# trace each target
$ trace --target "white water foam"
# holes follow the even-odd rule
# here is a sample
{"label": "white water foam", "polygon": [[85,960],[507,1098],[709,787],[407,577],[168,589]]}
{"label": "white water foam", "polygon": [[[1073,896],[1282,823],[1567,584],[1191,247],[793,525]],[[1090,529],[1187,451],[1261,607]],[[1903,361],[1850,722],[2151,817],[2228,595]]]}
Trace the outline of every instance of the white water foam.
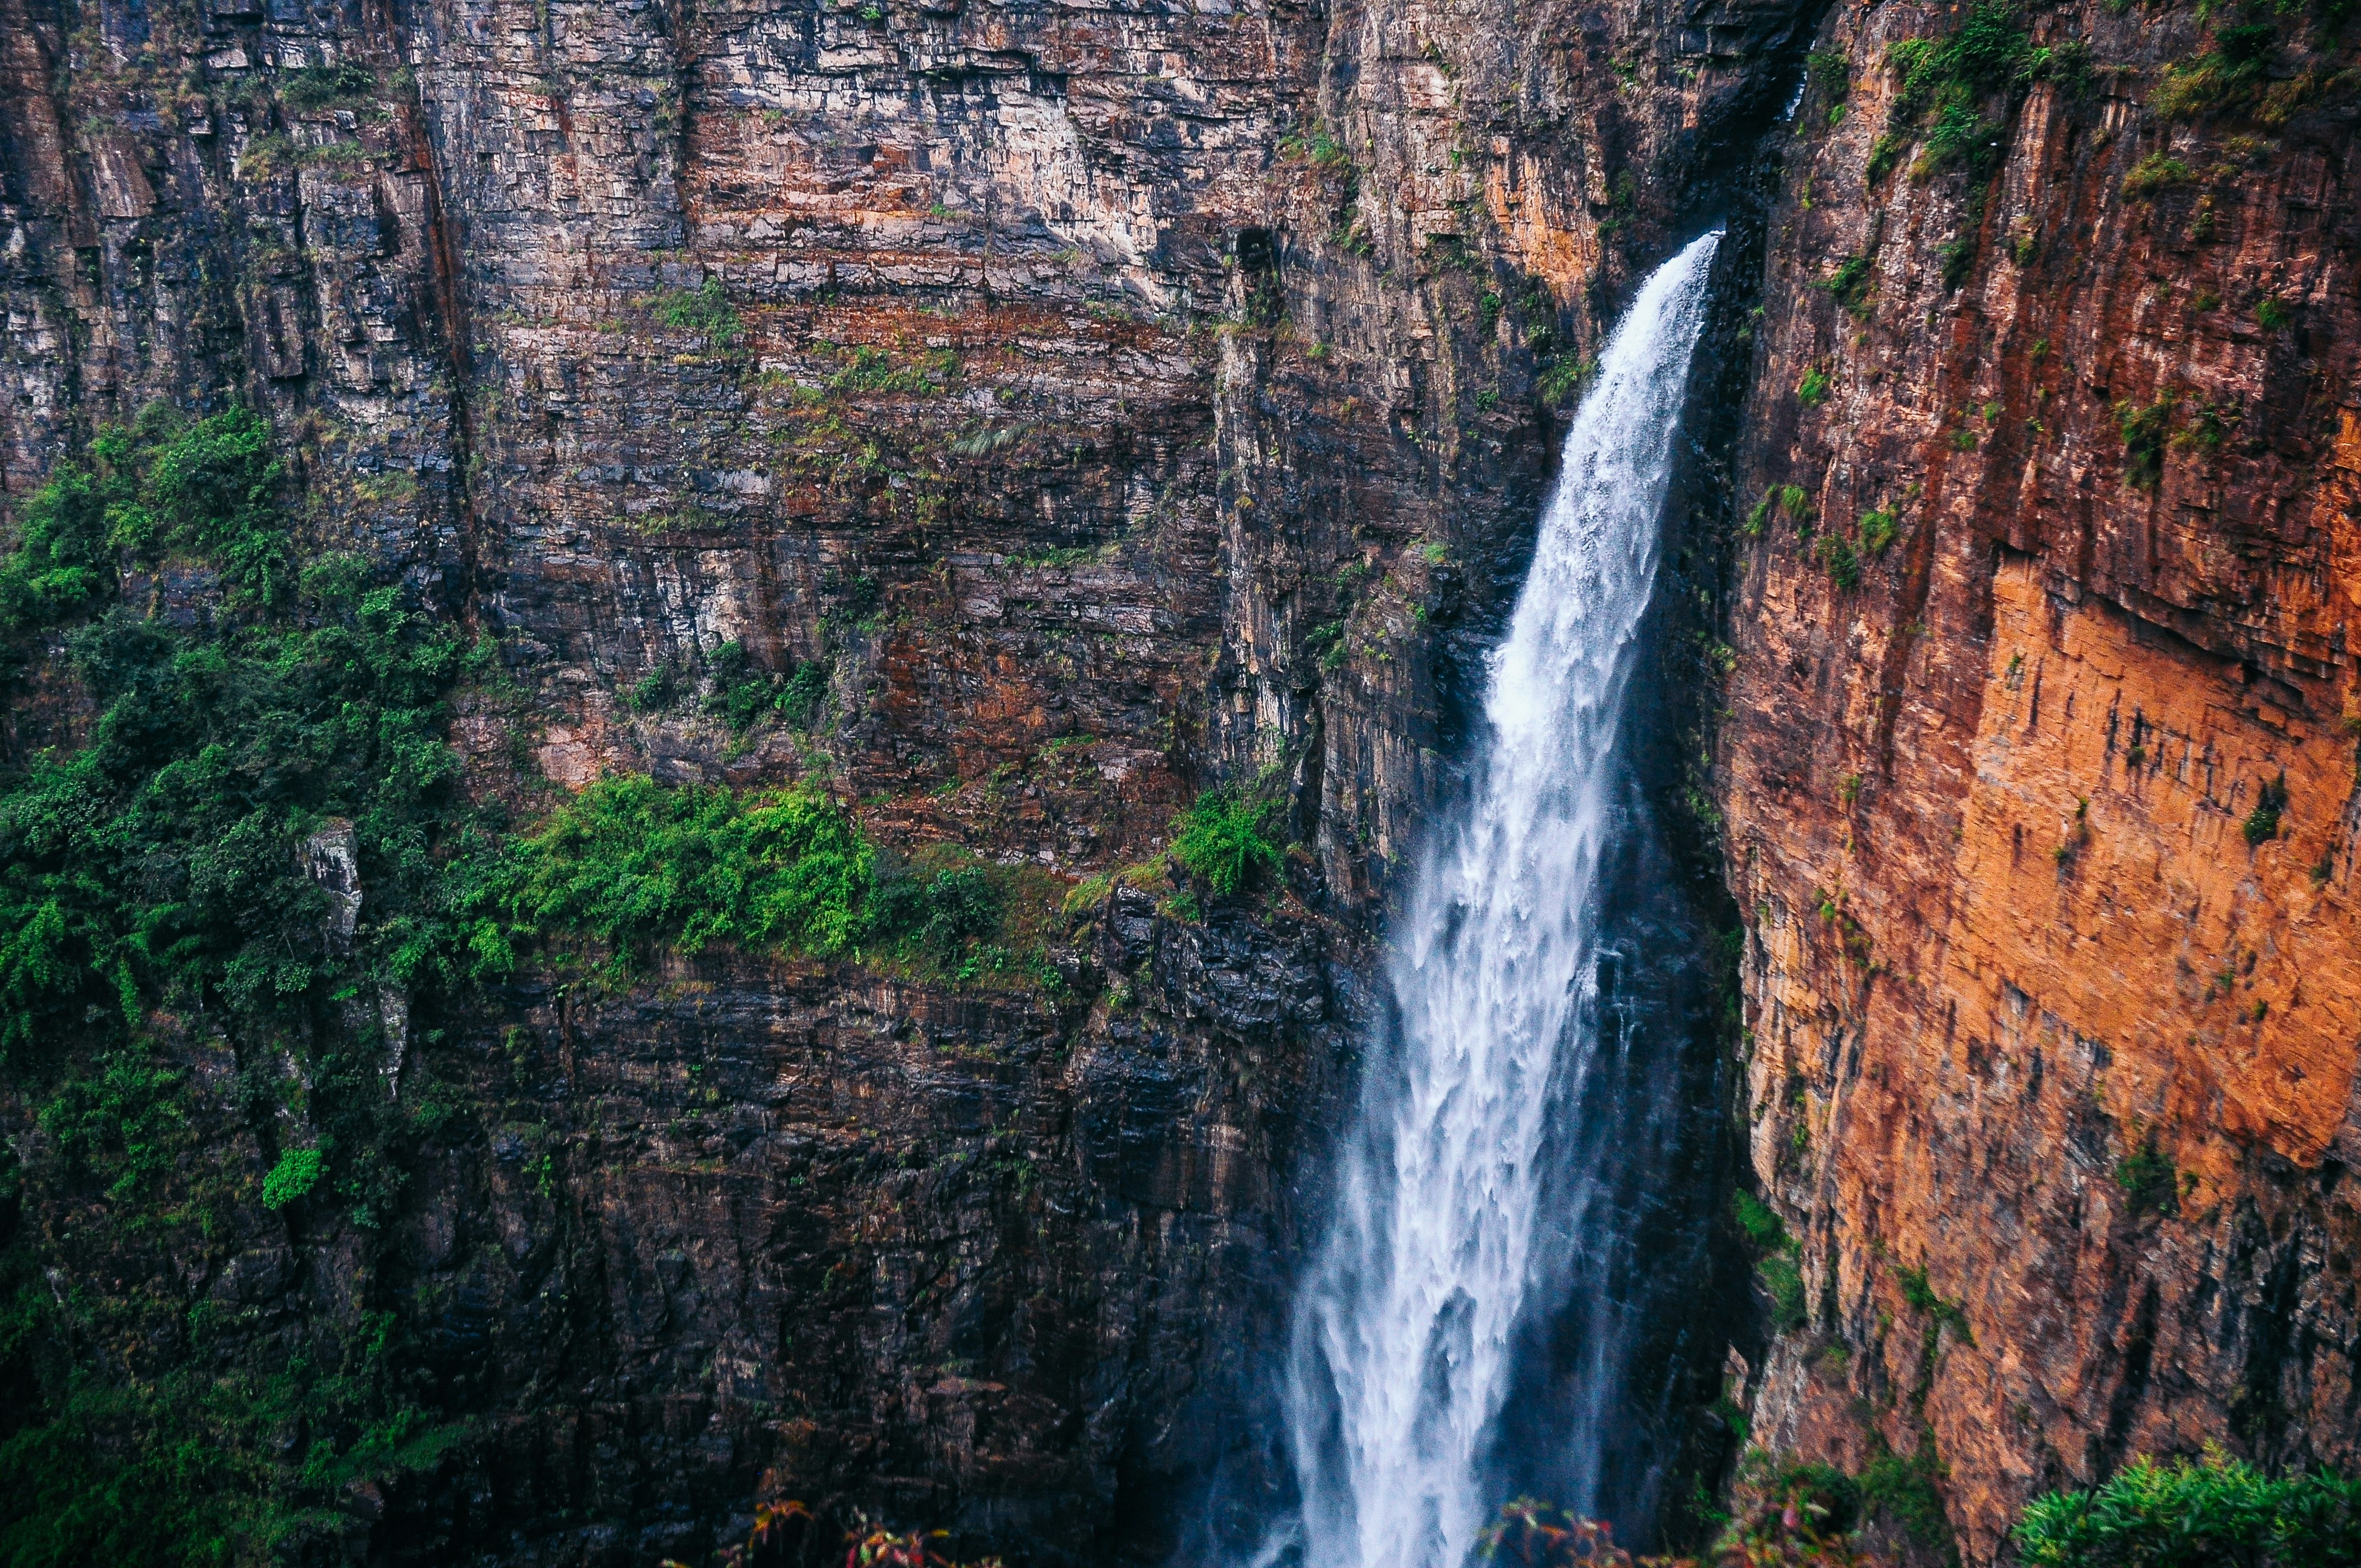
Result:
{"label": "white water foam", "polygon": [[1511,1342],[1532,1279],[1556,1273],[1535,1233],[1546,1106],[1587,1064],[1595,1044],[1581,1003],[1595,977],[1598,871],[1609,840],[1618,741],[1639,631],[1656,576],[1661,520],[1689,365],[1702,321],[1718,230],[1697,240],[1651,276],[1609,343],[1564,444],[1563,466],[1505,641],[1492,653],[1481,771],[1463,808],[1433,834],[1395,939],[1390,978],[1400,1019],[1390,1055],[1373,1059],[1358,1124],[1340,1164],[1333,1228],[1297,1299],[1287,1402],[1303,1511],[1267,1542],[1266,1556],[1300,1546],[1305,1568],[1459,1568],[1494,1506],[1485,1473],[1488,1435],[1510,1391]]}

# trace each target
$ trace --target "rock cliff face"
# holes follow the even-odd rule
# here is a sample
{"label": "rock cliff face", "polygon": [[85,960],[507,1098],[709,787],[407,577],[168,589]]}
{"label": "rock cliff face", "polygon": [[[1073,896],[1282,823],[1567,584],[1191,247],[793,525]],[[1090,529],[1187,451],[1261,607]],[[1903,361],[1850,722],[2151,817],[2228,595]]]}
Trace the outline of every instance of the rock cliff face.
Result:
{"label": "rock cliff face", "polygon": [[[866,970],[707,955],[619,992],[527,976],[462,1016],[419,1020],[402,1073],[475,1108],[427,1138],[391,1228],[287,1221],[247,1192],[227,1228],[95,1255],[105,1201],[49,1174],[33,1084],[5,1095],[24,1181],[12,1245],[170,1317],[208,1300],[243,1314],[219,1355],[263,1364],[384,1310],[410,1323],[467,1444],[346,1508],[354,1554],[631,1563],[701,1551],[757,1486],[950,1525],[1012,1552],[1166,1553],[1212,1485],[1246,1509],[1271,1480],[1253,1392],[1352,1074],[1377,920],[1462,746],[1477,658],[1516,585],[1565,405],[1629,284],[1708,215],[1733,217],[1715,395],[1668,565],[1657,771],[1715,815],[1747,934],[1747,1135],[1759,1184],[1803,1238],[1812,1322],[1776,1340],[1742,1391],[1774,1444],[1851,1463],[1930,1437],[1962,1544],[1989,1557],[2017,1501],[2141,1451],[2224,1435],[2273,1458],[2353,1460],[2356,1098],[2352,605],[2360,477],[2351,46],[2291,21],[2223,102],[2163,117],[2164,62],[2214,48],[2222,18],[2068,6],[2017,19],[2064,64],[2010,62],[1978,100],[1993,153],[1912,171],[1939,117],[1872,181],[1904,38],[1950,36],[1963,12],[1779,3],[820,4],[0,0],[0,286],[8,311],[0,467],[12,510],[95,430],[155,400],[269,412],[314,546],[359,549],[499,649],[503,675],[462,696],[455,735],[473,792],[527,811],[610,770],[734,784],[820,777],[888,844],[956,843],[1064,886],[1147,858],[1198,788],[1265,776],[1301,845],[1279,895],[1187,914],[1123,888],[1054,948],[1060,985],[923,984]],[[737,733],[697,702],[735,660],[826,686],[828,725]],[[230,1158],[262,1164],[236,1108],[234,1043],[178,1037]],[[11,711],[12,760],[76,733],[75,698],[47,686]],[[1723,712],[1708,780],[1690,721]]]}
{"label": "rock cliff face", "polygon": [[1825,22],[1779,196],[1738,484],[1756,537],[1741,539],[1719,775],[1731,883],[1748,922],[1747,1133],[1756,1174],[1800,1234],[1811,1323],[1780,1341],[1755,1385],[1754,1428],[1781,1447],[1859,1466],[1883,1444],[1949,1466],[1940,1491],[1970,1559],[1990,1559],[2028,1496],[2100,1477],[2128,1456],[2223,1442],[2276,1464],[2356,1464],[2361,1212],[2348,1174],[2361,1147],[2361,903],[2356,903],[2356,451],[2361,244],[2351,28],[2329,22],[2068,5],[2013,18],[1999,69],[1967,91],[1975,145],[1947,154],[1933,112],[1907,131],[1909,38],[1949,49],[1970,16],[1920,5],[1839,6]]}

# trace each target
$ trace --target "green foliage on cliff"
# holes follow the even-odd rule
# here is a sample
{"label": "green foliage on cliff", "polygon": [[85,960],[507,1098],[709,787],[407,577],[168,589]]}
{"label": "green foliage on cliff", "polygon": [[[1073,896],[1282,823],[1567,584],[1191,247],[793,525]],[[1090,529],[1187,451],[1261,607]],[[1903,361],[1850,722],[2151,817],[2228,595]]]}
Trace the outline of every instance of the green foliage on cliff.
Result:
{"label": "green foliage on cliff", "polygon": [[2283,771],[2275,780],[2265,784],[2259,789],[2256,805],[2242,823],[2242,835],[2250,846],[2258,846],[2277,837],[2288,801],[2288,792]]}
{"label": "green foliage on cliff", "polygon": [[1219,789],[1202,794],[1179,820],[1171,852],[1173,861],[1205,882],[1217,895],[1230,896],[1248,885],[1263,872],[1278,870],[1283,862],[1283,845],[1276,837],[1279,804],[1239,790]]}
{"label": "green foliage on cliff", "polygon": [[261,1197],[265,1207],[281,1209],[308,1194],[317,1184],[324,1168],[324,1157],[318,1149],[289,1148],[282,1152],[278,1162],[265,1179]]}
{"label": "green foliage on cliff", "polygon": [[[75,748],[38,751],[0,779],[0,1066],[37,1115],[46,1149],[10,1178],[71,1227],[75,1262],[137,1275],[158,1249],[211,1268],[247,1205],[313,1206],[365,1234],[383,1224],[400,1190],[403,1114],[386,1099],[375,1025],[355,1026],[354,1003],[388,983],[429,986],[450,973],[463,911],[444,850],[467,817],[454,796],[443,697],[468,663],[453,630],[358,558],[330,554],[298,569],[267,424],[236,411],[185,425],[160,410],[100,437],[29,500],[0,584],[17,657],[88,702]],[[386,1327],[341,1344],[328,1325],[266,1377],[219,1347],[240,1328],[236,1308],[141,1288],[58,1293],[43,1276],[42,1237],[23,1226],[0,1257],[0,1562],[257,1562],[316,1526],[343,1482],[412,1463],[439,1429],[392,1371]],[[233,1082],[203,1084],[159,1048],[168,1036],[227,1045],[240,1062]],[[305,865],[346,858],[368,894],[356,925]],[[302,1118],[314,1138],[254,1179],[253,1151],[269,1156],[282,1113]],[[118,596],[125,571],[153,586],[144,608]]]}
{"label": "green foliage on cliff", "polygon": [[[31,519],[87,512],[96,494],[113,551],[69,592],[42,588],[24,598],[46,617],[94,609],[114,589],[114,553],[133,567],[220,575],[215,602],[153,617],[114,602],[67,633],[68,666],[98,707],[84,748],[41,754],[0,786],[0,1049],[21,1052],[112,1018],[117,1037],[137,1034],[145,1007],[225,1007],[240,1028],[284,1029],[335,985],[369,970],[407,981],[432,966],[445,928],[444,886],[430,850],[457,766],[443,740],[442,696],[463,663],[457,636],[352,556],[325,556],[298,575],[271,498],[280,477],[260,421],[233,412],[150,443],[110,432],[96,473],[65,470],[27,509]],[[346,953],[324,938],[328,896],[302,868],[298,845],[329,818],[350,820],[373,917]],[[62,530],[28,527],[10,567],[43,552],[55,564]],[[53,564],[8,581],[58,582]]]}
{"label": "green foliage on cliff", "polygon": [[1756,1278],[1770,1301],[1772,1323],[1777,1332],[1787,1332],[1803,1327],[1808,1320],[1808,1293],[1799,1263],[1801,1249],[1775,1212],[1752,1195],[1740,1190],[1732,1194],[1732,1215],[1752,1255]]}
{"label": "green foliage on cliff", "polygon": [[2150,109],[2167,120],[2192,119],[2252,106],[2261,100],[2268,85],[2268,67],[2278,47],[2277,29],[2268,23],[2247,23],[2216,28],[2212,49],[2169,65],[2149,100]]}
{"label": "green foliage on cliff", "polygon": [[2168,1214],[2177,1213],[2180,1175],[2169,1157],[2162,1153],[2152,1135],[2147,1142],[2117,1163],[2113,1172],[2116,1184],[2125,1194],[2134,1215],[2152,1210]]}
{"label": "green foliage on cliff", "polygon": [[643,302],[660,323],[667,326],[704,336],[712,347],[733,345],[742,334],[741,322],[720,279],[709,276],[696,289],[675,288],[659,291]]}
{"label": "green foliage on cliff", "polygon": [[519,936],[571,931],[593,937],[624,957],[655,943],[694,952],[715,941],[827,954],[847,951],[868,928],[876,852],[835,802],[817,791],[663,785],[644,775],[626,775],[593,784],[514,842],[484,878],[478,903],[492,911],[476,927],[471,949],[488,970],[506,969]]}
{"label": "green foliage on cliff", "polygon": [[1886,1516],[1923,1544],[1932,1547],[1947,1544],[1950,1532],[1940,1484],[1949,1474],[1936,1450],[1931,1431],[1922,1430],[1917,1446],[1908,1455],[1895,1452],[1881,1438],[1872,1442],[1874,1451],[1857,1480],[1862,1508]]}
{"label": "green foliage on cliff", "polygon": [[2361,1561],[2361,1483],[2322,1472],[2273,1478],[2214,1448],[2201,1459],[2136,1460],[2094,1491],[2046,1496],[2027,1507],[2015,1535],[2023,1561],[2038,1568],[2343,1568]]}
{"label": "green foliage on cliff", "polygon": [[1889,47],[1884,61],[1897,80],[1885,131],[1872,147],[1867,172],[1872,184],[1884,177],[1913,144],[1923,142],[1925,150],[1911,173],[1922,179],[1947,170],[1960,170],[1979,182],[1996,171],[2003,159],[2010,113],[2026,87],[2037,81],[2053,81],[2069,92],[2080,92],[2089,80],[2088,48],[2078,40],[2052,48],[2033,45],[2013,0],[1983,0],[1948,35],[1901,40]]}

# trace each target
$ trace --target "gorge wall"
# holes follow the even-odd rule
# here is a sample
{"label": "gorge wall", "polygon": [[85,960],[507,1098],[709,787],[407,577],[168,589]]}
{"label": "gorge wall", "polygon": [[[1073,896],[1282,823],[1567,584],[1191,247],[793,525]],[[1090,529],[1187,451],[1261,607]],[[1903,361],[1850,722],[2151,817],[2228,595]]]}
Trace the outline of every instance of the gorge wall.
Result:
{"label": "gorge wall", "polygon": [[[1941,115],[1868,179],[1897,91],[1892,43],[1957,33],[1964,10],[1757,3],[647,4],[0,0],[0,467],[11,524],[60,461],[152,403],[269,414],[305,544],[359,552],[498,654],[452,698],[467,796],[526,819],[607,772],[731,785],[819,780],[896,853],[980,855],[1016,886],[1033,970],[955,977],[708,949],[619,985],[535,967],[484,990],[388,999],[403,1186],[382,1225],[261,1197],[302,1108],[257,1108],[239,1085],[282,1046],[160,1005],[144,1025],[205,1136],[136,1201],[76,1170],[44,1122],[56,1069],[6,1070],[10,1285],[57,1299],[60,1354],[131,1384],[190,1365],[227,1382],[398,1323],[450,1441],[313,1497],[300,1551],[356,1558],[636,1563],[705,1552],[758,1488],[957,1530],[1015,1558],[1196,1553],[1246,1533],[1275,1483],[1256,1390],[1368,1014],[1369,948],[1428,806],[1453,784],[1475,673],[1523,567],[1563,411],[1630,286],[1709,214],[1730,215],[1709,411],[1673,523],[1658,649],[1660,773],[1687,793],[1690,862],[1725,872],[1745,927],[1742,1122],[1756,1184],[1796,1234],[1806,1317],[1768,1342],[1699,1283],[1697,1332],[1738,1340],[1755,1438],[1804,1458],[1927,1453],[1962,1549],[1985,1561],[2026,1496],[2213,1436],[2270,1459],[2352,1462],[2356,1120],[2355,677],[2343,624],[2356,590],[2354,45],[2338,18],[2279,19],[2258,67],[2168,119],[2166,62],[2217,53],[2227,15],[2067,6],[2018,15],[2024,48],[2088,39],[2089,55],[1974,77],[1971,122],[1996,150],[1916,168]],[[1297,842],[1274,885],[1223,901],[1146,873],[1063,908],[1085,878],[1149,863],[1198,790],[1261,780]],[[27,650],[5,734],[11,766],[88,740],[94,710],[55,639]],[[732,724],[710,704],[742,666],[824,690],[823,722]],[[273,1453],[341,1439],[291,1421]]]}
{"label": "gorge wall", "polygon": [[[1805,1299],[1752,1385],[1757,1438],[1856,1469],[1887,1449],[1934,1475],[1967,1556],[1990,1559],[2027,1497],[2106,1474],[2129,1456],[2221,1442],[2276,1465],[2356,1464],[2361,1198],[2347,1177],[2361,1142],[2356,667],[2356,360],[2361,330],[2352,30],[2341,19],[2066,5],[2021,14],[1978,79],[1962,14],[1906,5],[1837,6],[1825,26],[1775,210],[1753,396],[1737,462],[1744,523],[1718,776],[1731,882],[1747,920],[1747,1133],[1754,1170],[1798,1235]],[[1950,138],[1931,108],[1909,132],[1897,43],[1931,39],[1968,86],[1969,135]]]}

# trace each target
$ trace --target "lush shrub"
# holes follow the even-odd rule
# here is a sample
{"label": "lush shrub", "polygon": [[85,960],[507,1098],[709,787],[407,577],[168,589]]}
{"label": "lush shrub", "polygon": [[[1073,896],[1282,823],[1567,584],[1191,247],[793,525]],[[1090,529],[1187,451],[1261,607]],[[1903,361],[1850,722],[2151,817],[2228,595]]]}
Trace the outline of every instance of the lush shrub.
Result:
{"label": "lush shrub", "polygon": [[317,1148],[289,1148],[282,1153],[263,1183],[262,1200],[266,1207],[276,1209],[283,1208],[305,1196],[316,1186],[323,1172],[324,1161],[323,1154]]}
{"label": "lush shrub", "polygon": [[[569,931],[591,934],[624,958],[637,948],[658,943],[694,952],[713,941],[832,954],[847,951],[867,930],[875,852],[844,812],[825,795],[809,789],[740,791],[716,786],[666,786],[642,774],[601,779],[565,804],[508,850],[492,902],[515,934]],[[483,951],[500,952],[488,934]]]}
{"label": "lush shrub", "polygon": [[[0,1051],[67,1036],[66,1020],[111,1014],[130,1028],[146,1004],[223,1004],[249,1026],[289,1016],[322,998],[337,975],[379,966],[396,979],[416,978],[436,947],[444,894],[432,847],[457,766],[443,739],[442,696],[461,663],[457,638],[350,556],[316,561],[291,588],[279,582],[290,551],[264,504],[277,471],[244,421],[223,415],[166,445],[110,510],[162,518],[174,538],[214,544],[247,564],[242,584],[214,614],[181,628],[115,605],[69,635],[70,663],[98,707],[89,746],[72,754],[45,753],[0,784]],[[353,822],[372,917],[352,953],[333,952],[324,937],[324,896],[300,866],[296,847],[324,817]]]}
{"label": "lush shrub", "polygon": [[2151,200],[2158,192],[2191,182],[2193,176],[2186,164],[2161,151],[2148,153],[2127,175],[2123,183],[2123,192],[2127,200],[2140,202]]}
{"label": "lush shrub", "polygon": [[1273,836],[1281,806],[1233,790],[1215,790],[1201,795],[1176,824],[1177,834],[1170,851],[1175,861],[1204,881],[1216,894],[1227,896],[1250,884],[1261,872],[1277,870],[1283,862],[1282,846]]}
{"label": "lush shrub", "polygon": [[2118,1187],[2128,1196],[2134,1214],[2152,1209],[2169,1214],[2177,1212],[2179,1174],[2170,1158],[2162,1153],[2153,1137],[2115,1165],[2114,1175]]}
{"label": "lush shrub", "polygon": [[282,104],[299,110],[313,110],[337,104],[365,102],[375,95],[379,85],[373,71],[359,63],[348,61],[341,65],[303,68],[281,77],[280,94]]}
{"label": "lush shrub", "polygon": [[659,291],[645,302],[658,321],[666,326],[701,335],[716,347],[735,344],[742,334],[740,317],[729,300],[725,285],[719,278],[708,277],[696,289],[675,289]]}
{"label": "lush shrub", "polygon": [[[776,714],[796,729],[807,729],[820,711],[827,692],[828,666],[816,661],[794,664],[785,675],[759,667],[739,641],[721,644],[707,660],[713,684],[704,704],[705,710],[722,718],[736,733],[744,734],[764,715]],[[669,703],[672,693],[668,683],[663,699]],[[670,683],[669,670],[656,672]]]}
{"label": "lush shrub", "polygon": [[2257,846],[2277,837],[2288,800],[2285,776],[2282,772],[2275,781],[2264,784],[2258,792],[2257,804],[2242,824],[2242,834],[2250,846]]}
{"label": "lush shrub", "polygon": [[1752,1195],[1741,1190],[1734,1192],[1732,1198],[1733,1216],[1750,1245],[1759,1250],[1784,1249],[1788,1244],[1788,1235],[1784,1222],[1776,1212]]}
{"label": "lush shrub", "polygon": [[2015,1535],[2024,1561],[2039,1568],[2345,1568],[2361,1560],[2361,1483],[2318,1472],[2274,1479],[2216,1449],[2198,1460],[2136,1460],[2095,1491],[2046,1496],[2027,1507]]}

